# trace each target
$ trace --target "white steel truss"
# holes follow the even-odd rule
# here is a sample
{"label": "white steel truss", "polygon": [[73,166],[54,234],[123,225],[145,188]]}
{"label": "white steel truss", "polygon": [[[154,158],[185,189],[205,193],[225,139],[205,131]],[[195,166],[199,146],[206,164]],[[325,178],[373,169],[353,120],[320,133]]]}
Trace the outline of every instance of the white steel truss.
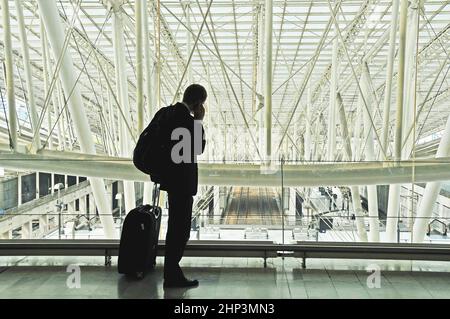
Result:
{"label": "white steel truss", "polygon": [[[1,70],[0,75],[1,110],[0,117],[1,166],[11,169],[39,169],[42,152],[67,151],[113,157],[130,158],[137,137],[158,108],[179,100],[184,89],[191,82],[203,84],[208,90],[206,127],[210,140],[203,162],[224,162],[231,166],[238,162],[248,162],[250,174],[264,160],[280,160],[304,173],[302,166],[311,165],[313,182],[287,178],[284,182],[296,186],[312,185],[319,181],[332,184],[342,180],[334,175],[328,179],[314,176],[323,159],[350,174],[347,182],[355,196],[359,193],[358,185],[368,186],[369,216],[377,209],[376,185],[391,184],[388,215],[397,216],[400,183],[433,182],[427,189],[427,202],[418,208],[429,206],[446,175],[442,174],[444,165],[432,164],[410,171],[403,166],[407,162],[449,156],[447,149],[450,87],[450,1],[438,0],[288,0],[102,0],[1,0],[0,47]],[[379,161],[378,166],[397,161],[398,167],[370,167],[366,184],[359,183],[352,161]],[[203,182],[214,181],[218,184],[245,183],[238,175],[230,174],[221,182],[202,173]],[[142,180],[128,165],[124,174],[117,174],[117,179]],[[378,241],[378,222],[373,218],[369,240]],[[59,20],[61,34],[52,34],[44,26]],[[101,197],[102,180],[93,178],[97,197]],[[56,16],[46,15],[41,8],[48,5],[56,8]],[[98,173],[86,168],[96,178],[105,177],[110,167]],[[14,155],[31,160],[29,166],[20,161],[11,163]],[[360,239],[366,238],[360,218],[357,214]],[[393,219],[388,225],[391,240],[397,225]],[[425,225],[415,225],[419,232],[415,238],[419,241]],[[272,183],[258,176],[254,185]],[[128,195],[128,206],[133,205],[133,195]],[[133,193],[133,185],[127,183],[128,193]],[[322,168],[331,174],[331,166]],[[148,200],[149,184],[145,192]]]}

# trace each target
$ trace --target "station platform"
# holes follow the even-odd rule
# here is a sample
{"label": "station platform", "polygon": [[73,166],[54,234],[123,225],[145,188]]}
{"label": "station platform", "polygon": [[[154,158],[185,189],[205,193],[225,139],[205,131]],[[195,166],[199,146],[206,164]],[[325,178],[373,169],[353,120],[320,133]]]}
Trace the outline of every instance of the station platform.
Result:
{"label": "station platform", "polygon": [[[103,257],[0,257],[0,299],[12,298],[51,299],[72,298],[107,299],[125,298],[142,299],[180,298],[187,299],[272,299],[369,299],[416,298],[421,299],[450,298],[450,266],[449,262],[368,260],[315,259],[308,262],[308,269],[302,269],[298,260],[291,258],[268,259],[267,269],[263,267],[263,261],[249,258],[207,258],[184,257],[181,264],[187,277],[198,279],[200,283],[199,287],[190,289],[163,289],[163,257],[158,257],[156,269],[148,274],[141,280],[131,279],[117,273],[117,257],[113,257],[111,266],[105,267]],[[67,283],[73,273],[68,271],[68,265],[78,266],[80,271],[80,288],[69,288]],[[380,269],[379,288],[367,286],[367,278],[374,272],[367,269]]]}

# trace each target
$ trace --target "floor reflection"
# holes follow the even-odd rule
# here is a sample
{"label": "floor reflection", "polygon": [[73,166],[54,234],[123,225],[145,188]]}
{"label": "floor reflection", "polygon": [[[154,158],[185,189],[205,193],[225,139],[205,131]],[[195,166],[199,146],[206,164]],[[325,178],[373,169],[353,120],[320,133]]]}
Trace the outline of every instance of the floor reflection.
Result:
{"label": "floor reflection", "polygon": [[121,274],[118,280],[117,290],[117,294],[119,298],[134,299],[153,299],[162,298],[161,294],[159,290],[159,286],[161,279],[161,273],[155,270],[151,272],[147,273],[143,279],[138,279],[134,276],[122,275]]}

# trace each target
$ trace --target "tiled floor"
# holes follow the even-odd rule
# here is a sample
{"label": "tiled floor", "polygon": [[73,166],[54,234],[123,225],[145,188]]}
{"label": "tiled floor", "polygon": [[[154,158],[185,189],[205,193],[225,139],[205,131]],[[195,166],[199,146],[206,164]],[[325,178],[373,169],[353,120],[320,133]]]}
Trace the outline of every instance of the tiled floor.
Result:
{"label": "tiled floor", "polygon": [[[141,281],[130,279],[117,273],[116,262],[118,258],[113,258],[113,267],[103,267],[103,258],[93,257],[21,257],[0,257],[0,298],[209,298],[293,298],[297,299],[316,298],[418,298],[450,298],[450,264],[445,262],[341,260],[308,260],[308,269],[302,269],[298,260],[292,258],[268,260],[268,267],[264,268],[261,260],[240,258],[184,258],[182,264],[187,276],[201,281],[199,287],[191,289],[163,289],[162,270],[162,259],[158,258],[158,267]],[[68,265],[80,266],[80,288],[69,288],[67,283],[73,283],[74,274],[68,271]],[[377,283],[372,271],[368,273],[367,268],[379,269],[379,287],[369,288]]]}

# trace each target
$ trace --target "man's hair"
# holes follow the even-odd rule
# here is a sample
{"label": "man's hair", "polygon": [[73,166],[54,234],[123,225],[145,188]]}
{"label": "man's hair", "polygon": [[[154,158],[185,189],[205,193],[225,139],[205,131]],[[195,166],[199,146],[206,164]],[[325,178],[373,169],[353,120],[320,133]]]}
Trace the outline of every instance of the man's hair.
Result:
{"label": "man's hair", "polygon": [[198,84],[193,84],[189,86],[188,86],[184,92],[183,98],[183,102],[184,102],[190,105],[198,103],[203,102],[205,101],[207,97],[207,93],[206,89],[202,86]]}

